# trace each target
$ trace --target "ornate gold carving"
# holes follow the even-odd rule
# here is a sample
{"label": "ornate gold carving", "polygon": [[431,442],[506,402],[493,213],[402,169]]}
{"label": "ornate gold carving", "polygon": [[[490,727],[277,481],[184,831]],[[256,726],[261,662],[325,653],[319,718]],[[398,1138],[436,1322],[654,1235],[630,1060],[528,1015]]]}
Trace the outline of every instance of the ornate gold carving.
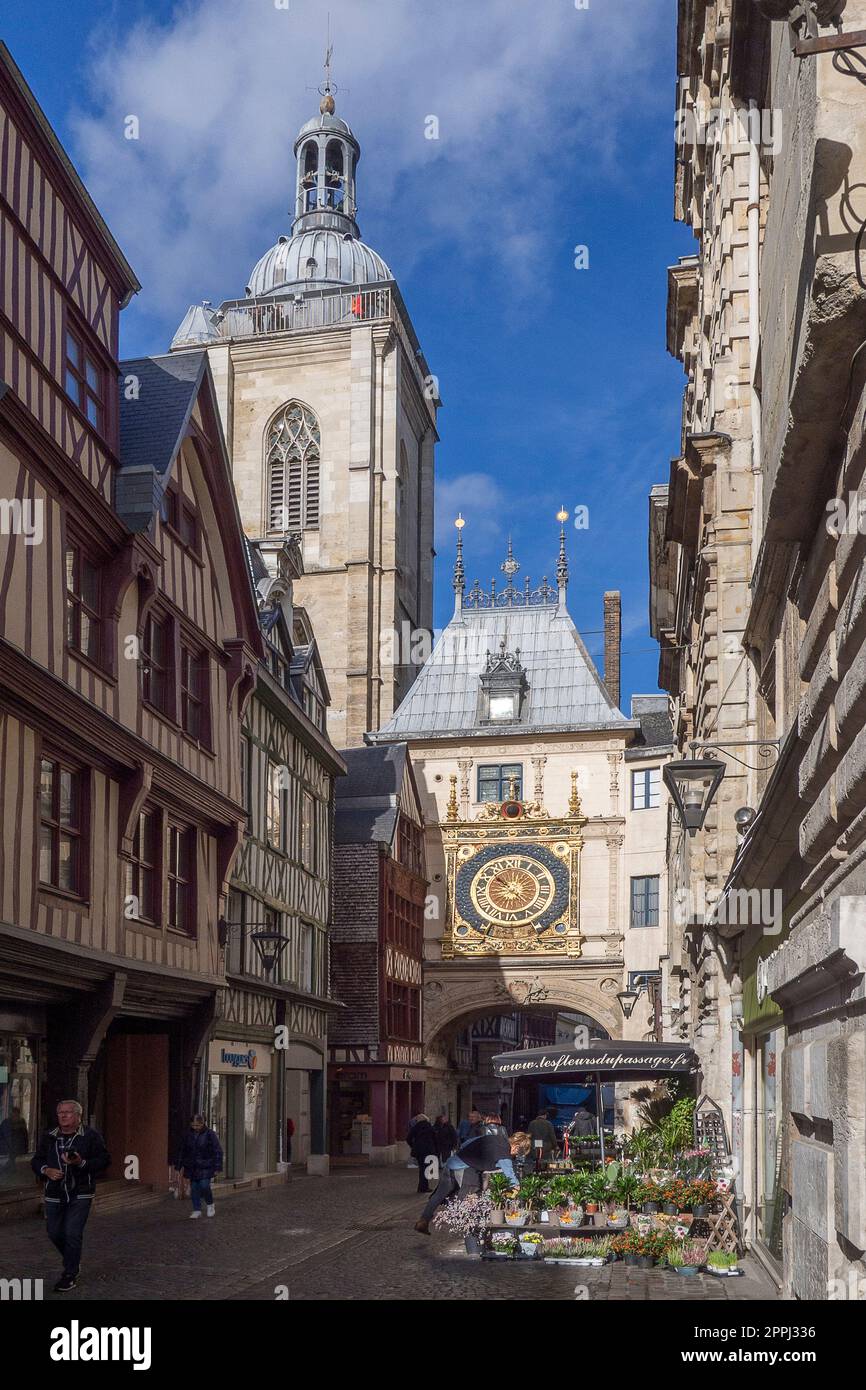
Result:
{"label": "ornate gold carving", "polygon": [[457,774],[451,774],[449,779],[450,783],[450,793],[447,808],[447,819],[453,822],[458,820],[459,812],[457,800]]}

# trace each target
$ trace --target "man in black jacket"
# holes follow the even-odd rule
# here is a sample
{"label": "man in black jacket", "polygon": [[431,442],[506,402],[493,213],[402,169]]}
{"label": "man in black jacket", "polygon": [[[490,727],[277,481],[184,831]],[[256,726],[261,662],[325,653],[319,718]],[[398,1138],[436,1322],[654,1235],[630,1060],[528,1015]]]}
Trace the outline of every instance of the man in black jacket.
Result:
{"label": "man in black jacket", "polygon": [[110,1165],[110,1156],[98,1131],[82,1125],[82,1106],[75,1100],[64,1100],[57,1105],[58,1127],[43,1134],[31,1163],[34,1173],[45,1180],[44,1197],[48,1236],[63,1258],[63,1273],[54,1287],[54,1292],[64,1292],[76,1287],[80,1266],[83,1235],[95,1192],[95,1178]]}

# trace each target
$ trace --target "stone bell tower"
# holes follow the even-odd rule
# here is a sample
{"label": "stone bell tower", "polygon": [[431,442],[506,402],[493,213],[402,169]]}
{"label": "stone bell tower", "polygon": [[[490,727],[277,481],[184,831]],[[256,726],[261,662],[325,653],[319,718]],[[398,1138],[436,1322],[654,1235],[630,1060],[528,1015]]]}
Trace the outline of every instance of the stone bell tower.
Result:
{"label": "stone bell tower", "polygon": [[293,146],[296,163],[291,234],[281,236],[253,267],[244,297],[213,307],[207,302],[190,307],[171,344],[174,352],[206,347],[214,375],[243,523],[250,538],[275,543],[288,533],[299,537],[304,571],[295,586],[295,601],[307,610],[321,652],[330,693],[328,731],[338,747],[358,746],[390,717],[418,673],[409,656],[418,634],[432,628],[434,454],[438,393],[394,277],[382,258],[359,239],[356,178],[361,146],[347,123],[335,114],[334,85],[327,70],[319,113],[303,125]]}

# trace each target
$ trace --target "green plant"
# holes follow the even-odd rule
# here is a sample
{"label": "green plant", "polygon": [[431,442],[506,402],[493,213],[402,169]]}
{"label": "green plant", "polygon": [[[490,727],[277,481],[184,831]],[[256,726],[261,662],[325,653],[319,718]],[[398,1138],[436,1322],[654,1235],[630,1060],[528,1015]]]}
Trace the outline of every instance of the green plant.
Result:
{"label": "green plant", "polygon": [[611,1189],[604,1170],[597,1170],[589,1175],[586,1185],[586,1195],[589,1202],[601,1205],[611,1198]]}
{"label": "green plant", "polygon": [[518,1188],[520,1202],[531,1211],[537,1212],[544,1206],[546,1191],[551,1181],[543,1174],[531,1174],[523,1177]]}
{"label": "green plant", "polygon": [[507,1199],[517,1191],[510,1179],[503,1173],[498,1172],[490,1175],[487,1184],[487,1193],[491,1200],[493,1207],[497,1209],[503,1209]]}
{"label": "green plant", "polygon": [[659,1203],[662,1199],[662,1192],[660,1186],[650,1179],[644,1179],[639,1185],[637,1191],[636,1196],[638,1203]]}
{"label": "green plant", "polygon": [[727,1269],[734,1268],[738,1262],[738,1257],[735,1253],[720,1251],[714,1251],[707,1256],[706,1262],[709,1267],[719,1269]]}
{"label": "green plant", "polygon": [[685,1263],[681,1249],[673,1245],[666,1253],[666,1263],[673,1269],[682,1267]]}
{"label": "green plant", "polygon": [[569,1240],[555,1239],[551,1239],[544,1242],[544,1253],[546,1258],[572,1258],[576,1253],[574,1248],[575,1242]]}
{"label": "green plant", "polygon": [[580,1246],[581,1254],[590,1258],[607,1258],[613,1247],[613,1237],[604,1236],[584,1240]]}
{"label": "green plant", "polygon": [[641,1184],[638,1175],[629,1169],[625,1169],[621,1173],[616,1184],[615,1193],[616,1200],[624,1202],[629,1210],[636,1197]]}
{"label": "green plant", "polygon": [[579,1184],[576,1180],[576,1175],[570,1174],[557,1176],[550,1180],[546,1188],[545,1199],[548,1206],[554,1208],[565,1208],[571,1203],[580,1201]]}
{"label": "green plant", "polygon": [[684,1098],[675,1102],[669,1112],[660,1121],[658,1126],[662,1141],[663,1150],[669,1156],[692,1147],[693,1141],[693,1121],[695,1101],[689,1098]]}

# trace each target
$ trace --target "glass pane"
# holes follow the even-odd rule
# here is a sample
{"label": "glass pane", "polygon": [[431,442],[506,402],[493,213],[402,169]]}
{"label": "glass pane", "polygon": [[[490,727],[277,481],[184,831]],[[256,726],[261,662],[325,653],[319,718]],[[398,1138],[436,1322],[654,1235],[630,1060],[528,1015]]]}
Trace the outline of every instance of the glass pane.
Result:
{"label": "glass pane", "polygon": [[95,363],[90,358],[86,358],[86,363],[85,372],[87,383],[97,395],[99,395],[100,379],[100,373]]}
{"label": "glass pane", "polygon": [[76,566],[76,551],[70,548],[65,551],[66,586],[68,591],[74,593],[76,592],[76,578],[75,574]]}
{"label": "glass pane", "polygon": [[92,397],[88,395],[86,399],[86,412],[88,420],[97,428],[100,422],[99,418],[100,414],[98,403]]}
{"label": "glass pane", "polygon": [[82,597],[93,610],[98,610],[99,572],[97,567],[88,561],[82,561],[80,578],[82,586]]}
{"label": "glass pane", "polygon": [[53,814],[53,797],[54,763],[44,759],[41,763],[40,798],[41,814],[43,818],[51,818]]}
{"label": "glass pane", "polygon": [[59,869],[59,876],[58,885],[64,890],[72,892],[76,889],[75,874],[76,842],[68,836],[61,836],[60,840]]}
{"label": "glass pane", "polygon": [[65,389],[72,400],[78,403],[80,391],[79,383],[73,372],[67,369],[65,381]]}
{"label": "glass pane", "polygon": [[67,333],[66,340],[66,347],[67,357],[75,366],[80,366],[80,352],[78,343],[71,333]]}
{"label": "glass pane", "polygon": [[47,883],[52,882],[52,855],[53,833],[49,827],[42,826],[40,840],[40,881]]}
{"label": "glass pane", "polygon": [[62,825],[71,826],[75,824],[75,818],[74,775],[68,771],[60,769],[60,793],[59,818]]}

